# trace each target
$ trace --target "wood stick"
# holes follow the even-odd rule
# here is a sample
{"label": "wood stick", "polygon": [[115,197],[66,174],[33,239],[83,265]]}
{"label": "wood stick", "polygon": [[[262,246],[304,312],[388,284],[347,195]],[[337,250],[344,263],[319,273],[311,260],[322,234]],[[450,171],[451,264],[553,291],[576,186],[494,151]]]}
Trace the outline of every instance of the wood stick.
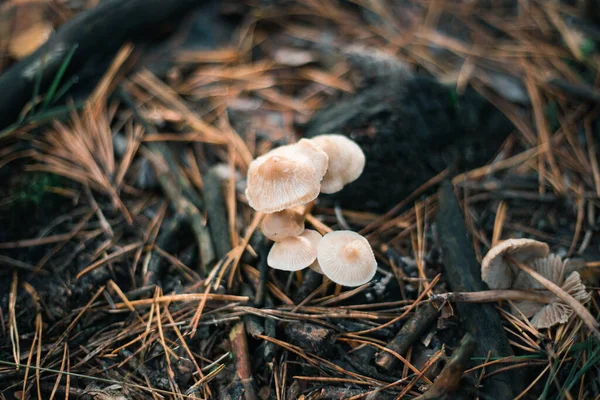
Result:
{"label": "wood stick", "polygon": [[451,292],[431,295],[430,300],[438,305],[447,302],[487,303],[505,300],[518,301],[533,301],[542,304],[548,304],[557,299],[555,296],[542,293],[522,291],[518,290],[486,290],[488,291],[472,292]]}
{"label": "wood stick", "polygon": [[[431,303],[426,303],[422,306],[420,306],[412,317],[404,323],[402,327],[394,339],[387,344],[386,348],[401,355],[405,354],[406,352],[437,319],[440,312],[432,306]],[[389,352],[382,351],[376,358],[376,364],[381,367],[389,371],[393,369],[398,362],[398,358]]]}
{"label": "wood stick", "polygon": [[235,359],[235,366],[237,379],[241,385],[242,392],[238,398],[248,400],[256,400],[257,398],[253,382],[251,363],[248,346],[245,328],[243,322],[237,322],[232,328],[229,334],[229,338],[231,349]]}

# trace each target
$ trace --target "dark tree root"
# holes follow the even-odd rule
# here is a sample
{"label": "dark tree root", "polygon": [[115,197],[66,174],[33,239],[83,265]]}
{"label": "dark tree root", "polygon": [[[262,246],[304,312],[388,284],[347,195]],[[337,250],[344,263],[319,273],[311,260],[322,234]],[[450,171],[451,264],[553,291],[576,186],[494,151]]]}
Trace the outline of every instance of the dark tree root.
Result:
{"label": "dark tree root", "polygon": [[[443,259],[446,278],[452,291],[481,291],[487,289],[481,278],[480,266],[477,261],[459,204],[454,194],[453,185],[449,182],[443,182],[438,192],[438,201],[439,207],[436,219],[440,244],[443,252]],[[474,355],[478,357],[487,357],[490,351],[492,357],[504,357],[513,355],[501,322],[493,304],[480,304],[456,303],[456,308],[466,331],[477,340]],[[508,371],[493,375],[484,381],[482,392],[494,398],[510,399],[515,397],[522,388],[522,381],[517,374]]]}
{"label": "dark tree root", "polygon": [[110,61],[125,42],[143,38],[150,32],[164,32],[166,24],[184,16],[189,10],[204,3],[196,0],[127,0],[108,0],[100,2],[98,6],[83,12],[60,27],[55,35],[30,56],[12,66],[0,76],[0,130],[15,122],[20,112],[31,97],[38,80],[42,91],[49,87],[62,65],[67,54],[75,48],[65,77],[81,69],[91,61],[99,63],[103,60]]}

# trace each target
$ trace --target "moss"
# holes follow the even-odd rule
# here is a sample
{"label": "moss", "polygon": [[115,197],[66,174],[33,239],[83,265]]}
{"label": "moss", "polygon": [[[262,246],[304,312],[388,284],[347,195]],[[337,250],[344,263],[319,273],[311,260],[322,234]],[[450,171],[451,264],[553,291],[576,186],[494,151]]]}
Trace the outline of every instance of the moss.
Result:
{"label": "moss", "polygon": [[595,42],[591,39],[589,38],[585,38],[582,42],[579,49],[581,54],[584,58],[586,58],[590,56],[595,52],[596,48]]}
{"label": "moss", "polygon": [[19,184],[15,189],[15,199],[14,206],[18,206],[22,205],[29,206],[38,206],[42,204],[46,201],[52,201],[57,195],[48,191],[49,188],[54,187],[65,187],[65,180],[60,176],[48,173],[40,172],[32,172],[34,173],[25,174]]}
{"label": "moss", "polygon": [[50,191],[50,187],[67,187],[72,186],[71,182],[59,176],[50,173],[38,172],[25,173],[21,172],[11,179],[3,189],[5,197],[12,200],[0,207],[0,222],[4,228],[0,233],[0,240],[5,241],[25,238],[35,235],[39,232],[40,227],[44,226],[53,218],[72,207],[72,202],[66,198]]}

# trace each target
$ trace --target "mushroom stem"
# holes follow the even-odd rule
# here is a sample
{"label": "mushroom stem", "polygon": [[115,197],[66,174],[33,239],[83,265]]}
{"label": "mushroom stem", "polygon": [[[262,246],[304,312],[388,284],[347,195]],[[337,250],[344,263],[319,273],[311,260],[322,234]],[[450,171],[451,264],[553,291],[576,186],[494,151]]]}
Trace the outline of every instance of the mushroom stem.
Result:
{"label": "mushroom stem", "polygon": [[600,339],[600,331],[598,330],[599,324],[587,309],[579,302],[557,285],[544,277],[533,269],[509,256],[505,258],[514,265],[529,275],[543,286],[550,291],[571,308],[576,313],[595,336]]}
{"label": "mushroom stem", "polygon": [[549,304],[557,298],[553,295],[549,295],[541,293],[531,292],[516,290],[487,290],[489,291],[469,292],[451,292],[431,295],[430,300],[436,303],[453,302],[484,303],[493,302],[504,300],[519,301],[532,301],[543,304]]}

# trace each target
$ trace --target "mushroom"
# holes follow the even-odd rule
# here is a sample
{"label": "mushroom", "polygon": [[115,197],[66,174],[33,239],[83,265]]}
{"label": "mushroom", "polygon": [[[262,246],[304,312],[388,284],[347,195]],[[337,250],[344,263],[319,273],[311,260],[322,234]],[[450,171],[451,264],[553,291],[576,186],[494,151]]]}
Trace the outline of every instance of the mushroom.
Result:
{"label": "mushroom", "polygon": [[328,161],[328,155],[309,140],[302,139],[297,143],[279,147],[252,161],[249,167],[246,194],[251,207],[260,212],[271,213],[295,206],[307,203],[315,199],[319,195],[321,181],[327,169]]}
{"label": "mushroom", "polygon": [[275,242],[270,251],[267,258],[267,264],[274,269],[289,271],[295,271],[303,269],[310,266],[315,260],[317,256],[317,247],[322,238],[320,234],[313,230],[305,230],[300,236],[287,238],[279,242]]}
{"label": "mushroom", "polygon": [[510,288],[518,271],[518,269],[505,260],[505,256],[509,256],[520,262],[524,263],[539,258],[545,257],[549,251],[549,246],[545,243],[530,239],[509,239],[498,244],[490,249],[482,261],[482,280],[487,283],[490,289],[506,289]]}
{"label": "mushroom", "polygon": [[308,267],[312,270],[322,275],[324,274],[323,271],[320,266],[317,259]]}
{"label": "mushroom", "polygon": [[[537,259],[529,263],[528,265],[544,277],[559,286],[576,300],[581,303],[585,303],[590,300],[590,295],[581,281],[581,278],[578,272],[572,272],[565,281],[564,276],[564,272],[568,264],[568,260],[563,260],[557,255],[551,254],[546,257]],[[513,314],[518,315],[517,309],[527,318],[531,318],[531,322],[533,326],[539,329],[544,328],[549,328],[557,324],[565,324],[573,313],[573,309],[568,305],[564,303],[556,296],[555,299],[548,304],[543,304],[532,301],[517,301],[513,302]],[[513,289],[522,290],[536,290],[545,289],[542,285],[528,274],[520,270],[514,282]],[[550,291],[544,290],[537,293],[551,295]]]}
{"label": "mushroom", "polygon": [[304,221],[304,215],[295,209],[286,209],[275,213],[267,214],[262,220],[260,228],[263,233],[267,238],[276,242],[283,240],[290,237],[296,237],[301,235],[305,228]]}
{"label": "mushroom", "polygon": [[328,169],[321,183],[321,192],[328,194],[334,193],[339,191],[347,184],[355,180],[362,174],[365,164],[365,156],[362,150],[356,143],[345,136],[333,134],[315,136],[311,140],[329,156],[329,164]]}
{"label": "mushroom", "polygon": [[335,231],[326,234],[319,243],[317,253],[317,257],[318,263],[324,275],[325,275],[335,283],[346,286],[359,286],[371,280],[375,274],[377,269],[377,264],[371,247],[368,241],[360,235],[352,231]]}

